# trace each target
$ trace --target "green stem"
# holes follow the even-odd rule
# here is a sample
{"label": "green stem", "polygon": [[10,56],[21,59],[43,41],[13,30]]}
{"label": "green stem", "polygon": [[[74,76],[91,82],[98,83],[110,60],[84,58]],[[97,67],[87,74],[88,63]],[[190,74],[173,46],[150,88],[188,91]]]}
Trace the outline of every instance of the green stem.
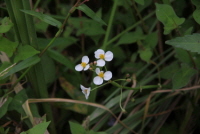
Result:
{"label": "green stem", "polygon": [[[110,40],[103,45],[106,46],[107,46],[112,43],[118,39],[124,34],[136,27],[140,24],[142,23],[141,19],[140,21],[139,21],[128,28],[126,29],[122,32],[114,37]],[[143,20],[144,21],[151,17],[155,14],[155,10],[154,12],[152,12],[145,17],[144,16]]]}
{"label": "green stem", "polygon": [[108,24],[108,25],[105,36],[104,41],[102,46],[102,50],[103,48],[105,50],[108,44],[108,42],[107,44],[108,40],[112,26],[112,25],[114,18],[115,13],[117,8],[117,5],[118,1],[116,0],[114,0],[114,2],[111,13],[110,18]]}

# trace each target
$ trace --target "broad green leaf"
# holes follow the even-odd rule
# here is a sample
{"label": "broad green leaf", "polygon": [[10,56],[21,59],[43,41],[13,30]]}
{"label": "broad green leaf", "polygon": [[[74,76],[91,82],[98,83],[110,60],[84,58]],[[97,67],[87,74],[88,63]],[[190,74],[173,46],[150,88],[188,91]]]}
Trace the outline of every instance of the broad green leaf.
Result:
{"label": "broad green leaf", "polygon": [[157,32],[153,32],[153,33],[148,34],[145,39],[144,42],[144,46],[146,47],[150,47],[148,48],[154,49],[157,44],[158,40],[158,37]]}
{"label": "broad green leaf", "polygon": [[94,20],[105,25],[108,25],[98,16],[97,15],[97,14],[92,11],[87,5],[83,4],[77,7],[77,9],[81,10],[83,12],[88,16]]}
{"label": "broad green leaf", "polygon": [[17,53],[14,59],[15,64],[16,63],[22,60],[24,60],[37,54],[41,52],[36,50],[36,49],[29,45],[25,45],[23,46],[19,46],[17,49]]}
{"label": "broad green leaf", "polygon": [[163,23],[164,27],[164,33],[165,35],[170,33],[173,29],[178,28],[179,25],[184,24],[182,23],[186,20],[183,18],[179,18],[175,13],[173,9],[170,5],[162,4],[157,4],[156,2],[156,13],[157,19]]}
{"label": "broad green leaf", "polygon": [[12,100],[12,98],[11,97],[5,98],[1,97],[0,100],[0,118],[2,118],[7,112],[8,111],[8,107],[10,103]]}
{"label": "broad green leaf", "polygon": [[54,50],[48,50],[48,54],[51,58],[60,63],[64,65],[70,69],[73,70],[75,69],[75,66],[73,62],[69,60],[69,59],[58,52]]}
{"label": "broad green leaf", "polygon": [[43,21],[53,26],[55,26],[59,28],[61,27],[62,23],[48,15],[47,15],[37,12],[29,10],[20,10],[25,13],[33,16],[36,17],[42,21]]}
{"label": "broad green leaf", "polygon": [[166,41],[165,43],[169,45],[171,45],[175,47],[181,48],[189,51],[194,52],[200,53],[200,34],[194,34],[192,35],[186,35],[183,37],[177,37],[171,40]]}
{"label": "broad green leaf", "polygon": [[187,85],[190,81],[192,76],[196,73],[197,73],[197,71],[189,67],[184,64],[181,69],[178,70],[174,75],[172,79],[173,89],[178,89],[183,87]]}
{"label": "broad green leaf", "polygon": [[71,133],[74,134],[87,134],[87,131],[83,128],[84,127],[80,125],[80,124],[69,121]]}
{"label": "broad green leaf", "polygon": [[160,74],[161,78],[166,79],[171,79],[172,77],[180,68],[177,62],[175,62],[167,66],[163,69],[161,70]]}
{"label": "broad green leaf", "polygon": [[144,0],[135,0],[135,2],[141,5],[144,5]]}
{"label": "broad green leaf", "polygon": [[191,58],[189,54],[186,50],[179,48],[175,48],[175,52],[176,52],[175,56],[177,59],[183,63],[185,63],[189,65],[193,65],[192,60],[191,62]]}
{"label": "broad green leaf", "polygon": [[7,32],[12,28],[13,24],[9,18],[7,17],[5,17],[1,20],[0,25],[1,23],[0,28],[0,33],[6,33]]}
{"label": "broad green leaf", "polygon": [[121,37],[117,43],[116,46],[123,44],[129,44],[137,42],[138,40],[142,40],[145,39],[145,35],[143,33],[141,28],[137,28],[136,31],[132,32],[129,32],[121,36]]}
{"label": "broad green leaf", "polygon": [[32,128],[25,132],[19,133],[22,134],[44,134],[47,129],[47,128],[50,123],[50,121],[46,122],[43,122],[39,124],[38,124]]}
{"label": "broad green leaf", "polygon": [[6,52],[5,53],[9,56],[7,57],[11,57],[16,49],[18,45],[18,43],[16,42],[9,41],[9,40],[1,36],[0,37],[0,51]]}
{"label": "broad green leaf", "polygon": [[32,57],[31,57],[25,60],[20,62],[16,65],[12,67],[9,71],[2,76],[1,75],[0,79],[3,79],[15,73],[24,69],[37,63],[41,60],[40,59],[38,56],[34,56]]}
{"label": "broad green leaf", "polygon": [[200,12],[200,8],[196,9],[193,13],[193,17],[195,21],[199,24],[200,24],[200,15],[199,17]]}
{"label": "broad green leaf", "polygon": [[139,52],[140,56],[141,59],[147,62],[149,62],[153,54],[150,48],[145,48],[144,50],[140,50]]}

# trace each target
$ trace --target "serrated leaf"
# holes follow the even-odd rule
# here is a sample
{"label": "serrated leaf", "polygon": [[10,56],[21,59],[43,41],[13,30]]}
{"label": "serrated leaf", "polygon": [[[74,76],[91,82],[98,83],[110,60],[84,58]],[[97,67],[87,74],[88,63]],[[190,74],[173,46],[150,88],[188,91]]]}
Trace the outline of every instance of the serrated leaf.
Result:
{"label": "serrated leaf", "polygon": [[11,57],[16,49],[18,45],[18,43],[17,42],[13,42],[5,38],[0,36],[0,45],[1,43],[0,47],[0,51],[6,52],[5,53],[9,56],[7,57]]}
{"label": "serrated leaf", "polygon": [[144,5],[144,0],[135,0],[135,2],[141,5]]}
{"label": "serrated leaf", "polygon": [[139,52],[140,56],[141,59],[147,62],[149,62],[153,54],[150,48],[145,48],[144,50],[140,50]]}
{"label": "serrated leaf", "polygon": [[37,56],[32,56],[34,57],[31,57],[23,61],[22,61],[13,67],[6,73],[2,76],[1,75],[0,79],[3,79],[13,74],[26,68],[39,62],[40,60],[41,59]]}
{"label": "serrated leaf", "polygon": [[197,73],[197,71],[193,69],[188,67],[188,66],[185,65],[175,73],[172,79],[173,89],[177,89],[181,88],[185,86],[189,83],[192,76],[196,73]]}
{"label": "serrated leaf", "polygon": [[36,50],[36,49],[29,45],[25,45],[23,46],[19,46],[17,49],[17,53],[14,59],[15,64],[16,63],[22,60],[24,60],[37,54],[41,52]]}
{"label": "serrated leaf", "polygon": [[5,17],[1,20],[0,25],[1,23],[0,28],[0,33],[5,33],[9,31],[13,26],[13,24],[9,18],[7,17]]}
{"label": "serrated leaf", "polygon": [[186,35],[183,37],[178,37],[174,39],[166,41],[165,43],[169,45],[171,45],[175,47],[181,48],[189,51],[194,52],[200,53],[200,34],[194,34],[192,35]]}
{"label": "serrated leaf", "polygon": [[88,16],[94,20],[105,25],[108,25],[98,16],[97,15],[97,14],[90,9],[87,5],[83,4],[77,7],[77,9],[81,10],[83,12]]}
{"label": "serrated leaf", "polygon": [[156,13],[157,19],[163,23],[164,27],[164,33],[165,35],[170,33],[172,30],[176,28],[184,22],[186,20],[183,18],[179,18],[175,13],[173,9],[170,5],[162,4],[160,4],[156,3]]}
{"label": "serrated leaf", "polygon": [[69,121],[71,133],[74,134],[87,134],[87,131],[83,128],[84,127],[79,124],[75,123]]}
{"label": "serrated leaf", "polygon": [[47,15],[37,12],[30,10],[20,10],[25,13],[33,16],[36,17],[42,21],[43,21],[53,26],[55,26],[59,28],[61,27],[62,23],[59,21],[55,19],[48,15]]}
{"label": "serrated leaf", "polygon": [[70,69],[74,70],[75,68],[74,69],[75,66],[73,62],[68,59],[68,58],[63,56],[63,55],[58,52],[54,50],[48,50],[48,54],[51,58],[60,63],[64,65]]}

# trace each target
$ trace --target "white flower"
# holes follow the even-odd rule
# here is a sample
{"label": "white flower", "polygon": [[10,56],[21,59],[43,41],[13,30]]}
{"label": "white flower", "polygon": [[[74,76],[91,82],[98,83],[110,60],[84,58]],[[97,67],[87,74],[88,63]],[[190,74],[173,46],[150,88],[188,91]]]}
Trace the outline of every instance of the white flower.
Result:
{"label": "white flower", "polygon": [[80,87],[82,91],[85,96],[85,97],[87,100],[90,93],[91,88],[89,87],[90,88],[83,87],[85,86],[80,85]]}
{"label": "white flower", "polygon": [[101,72],[99,68],[98,69],[97,67],[95,71],[98,76],[96,76],[93,80],[94,84],[99,85],[101,85],[103,82],[103,80],[107,81],[111,79],[112,77],[112,72],[110,71],[106,71],[105,74],[102,70]]}
{"label": "white flower", "polygon": [[77,65],[76,65],[75,69],[76,71],[80,71],[84,70],[85,71],[89,69],[90,65],[87,63],[89,63],[89,59],[88,56],[83,56],[82,59],[82,63]]}
{"label": "white flower", "polygon": [[97,61],[97,66],[103,67],[105,65],[105,61],[111,61],[113,58],[113,53],[111,51],[107,51],[105,54],[104,50],[100,49],[99,49],[93,53],[95,53],[95,58],[99,59]]}

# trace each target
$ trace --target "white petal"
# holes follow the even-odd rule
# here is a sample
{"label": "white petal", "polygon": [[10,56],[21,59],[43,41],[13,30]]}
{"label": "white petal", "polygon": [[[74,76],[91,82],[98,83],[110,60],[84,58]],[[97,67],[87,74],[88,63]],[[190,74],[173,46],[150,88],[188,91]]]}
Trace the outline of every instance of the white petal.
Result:
{"label": "white petal", "polygon": [[80,87],[82,90],[87,89],[82,85],[80,85]]}
{"label": "white petal", "polygon": [[84,69],[84,71],[88,70],[90,66],[88,63]]}
{"label": "white petal", "polygon": [[83,70],[83,66],[82,68],[81,64],[79,64],[75,66],[75,70],[78,71],[82,71]]}
{"label": "white petal", "polygon": [[97,66],[103,67],[105,65],[105,61],[101,59],[100,59],[98,60],[97,61],[96,67]]}
{"label": "white petal", "polygon": [[104,80],[108,81],[109,80],[112,78],[112,72],[110,71],[106,71],[104,74]]}
{"label": "white petal", "polygon": [[105,54],[105,60],[107,61],[111,61],[113,58],[113,53],[111,51],[107,51]]}
{"label": "white petal", "polygon": [[85,96],[87,100],[89,95],[90,94],[90,90],[92,89],[88,88],[87,94]]}
{"label": "white petal", "polygon": [[89,60],[88,56],[83,56],[82,58],[82,62],[88,63],[89,61]]}
{"label": "white petal", "polygon": [[100,69],[98,68],[97,67],[95,71],[97,75],[100,73]]}
{"label": "white petal", "polygon": [[93,79],[94,84],[99,85],[101,85],[103,83],[103,79],[101,77],[97,76]]}
{"label": "white petal", "polygon": [[100,54],[104,54],[103,55],[105,54],[104,50],[100,49],[99,49],[93,53],[95,53],[95,58],[99,59],[100,57],[99,58]]}

